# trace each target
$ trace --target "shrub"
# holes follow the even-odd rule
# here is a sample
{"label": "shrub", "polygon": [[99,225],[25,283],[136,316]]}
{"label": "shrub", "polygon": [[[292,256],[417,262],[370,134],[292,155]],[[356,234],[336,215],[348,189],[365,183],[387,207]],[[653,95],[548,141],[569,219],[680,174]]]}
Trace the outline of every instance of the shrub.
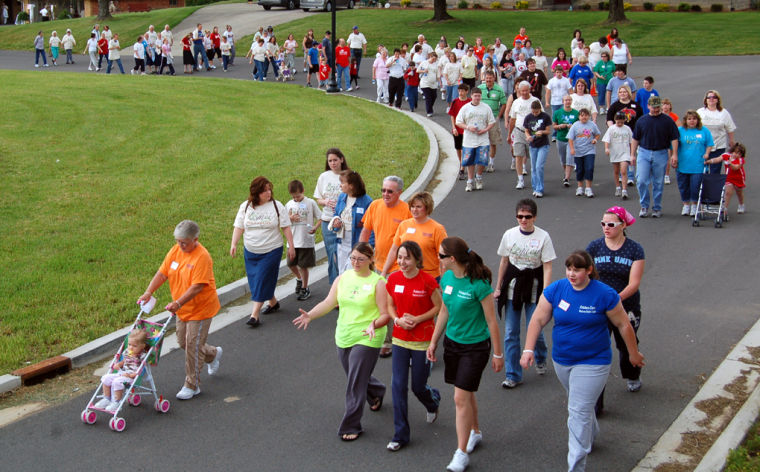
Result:
{"label": "shrub", "polygon": [[528,0],[519,0],[515,2],[515,7],[516,9],[527,10],[529,6],[529,4]]}
{"label": "shrub", "polygon": [[655,5],[654,10],[656,12],[669,12],[670,10],[670,5],[665,3],[660,3]]}
{"label": "shrub", "polygon": [[481,9],[484,7],[479,3],[473,2],[473,6],[472,4],[473,9]]}
{"label": "shrub", "polygon": [[712,4],[710,8],[711,12],[722,12],[723,10],[723,5],[721,4]]}
{"label": "shrub", "polygon": [[585,3],[580,6],[581,11],[582,10],[591,10],[591,5],[589,3]]}
{"label": "shrub", "polygon": [[654,9],[654,4],[651,2],[644,2],[643,5],[644,10],[649,11],[653,11]]}
{"label": "shrub", "polygon": [[632,4],[627,2],[626,1],[623,5],[624,7],[624,11],[630,11],[632,8]]}
{"label": "shrub", "polygon": [[401,0],[401,2],[400,3],[403,8],[408,8],[411,4],[411,0]]}
{"label": "shrub", "polygon": [[690,9],[690,5],[687,3],[681,2],[683,3],[679,3],[677,7],[677,11],[682,12],[688,12]]}
{"label": "shrub", "polygon": [[690,10],[693,12],[701,12],[702,10],[701,6],[698,4],[693,4],[692,6],[691,4]]}
{"label": "shrub", "polygon": [[603,1],[598,3],[598,7],[600,11],[604,11],[609,10],[609,2],[607,1]]}
{"label": "shrub", "polygon": [[467,1],[465,0],[460,0],[457,5],[457,8],[462,9],[467,9],[469,5]]}
{"label": "shrub", "polygon": [[19,13],[18,18],[21,21],[29,21],[30,19],[29,15],[27,12],[23,11]]}
{"label": "shrub", "polygon": [[497,1],[495,1],[490,4],[490,8],[493,9],[502,9],[502,5],[501,2]]}
{"label": "shrub", "polygon": [[62,9],[62,11],[57,15],[56,19],[61,20],[67,19],[71,19],[72,17],[71,13],[66,9]]}

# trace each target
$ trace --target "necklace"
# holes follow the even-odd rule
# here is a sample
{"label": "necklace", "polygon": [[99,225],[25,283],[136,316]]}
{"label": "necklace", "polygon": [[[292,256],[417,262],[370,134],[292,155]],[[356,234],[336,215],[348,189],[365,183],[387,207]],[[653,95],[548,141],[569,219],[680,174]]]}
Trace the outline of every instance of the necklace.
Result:
{"label": "necklace", "polygon": [[621,236],[620,238],[615,240],[609,239],[605,239],[605,243],[609,249],[615,251],[621,248],[624,243],[626,238],[625,236]]}

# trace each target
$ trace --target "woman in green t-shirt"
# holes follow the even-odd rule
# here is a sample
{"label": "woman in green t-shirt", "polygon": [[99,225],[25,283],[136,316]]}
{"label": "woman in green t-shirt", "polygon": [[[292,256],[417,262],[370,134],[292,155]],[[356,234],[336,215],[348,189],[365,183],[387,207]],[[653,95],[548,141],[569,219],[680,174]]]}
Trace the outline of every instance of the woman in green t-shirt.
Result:
{"label": "woman in green t-shirt", "polygon": [[386,386],[372,375],[381,347],[386,335],[386,325],[390,319],[387,308],[387,293],[384,279],[374,271],[374,251],[368,243],[360,242],[355,245],[349,257],[353,270],[346,271],[334,281],[326,298],[308,311],[299,308],[300,316],[292,321],[300,329],[306,329],[311,321],[324,315],[340,305],[335,337],[339,359],[348,379],[348,386],[346,390],[345,413],[338,431],[340,438],[345,441],[355,441],[362,432],[361,421],[364,402],[368,402],[372,411],[377,411],[381,408]]}
{"label": "woman in green t-shirt", "polygon": [[491,271],[483,262],[481,257],[467,246],[463,239],[456,237],[448,237],[441,242],[439,256],[444,273],[440,281],[443,302],[427,354],[429,361],[436,362],[435,352],[438,341],[445,331],[444,346],[445,382],[455,386],[454,396],[456,411],[456,426],[458,447],[447,470],[455,472],[464,470],[469,464],[469,455],[482,440],[482,434],[479,428],[475,393],[478,388],[482,373],[488,363],[492,345],[494,350],[491,366],[496,373],[504,367],[504,358],[498,323],[495,316]]}

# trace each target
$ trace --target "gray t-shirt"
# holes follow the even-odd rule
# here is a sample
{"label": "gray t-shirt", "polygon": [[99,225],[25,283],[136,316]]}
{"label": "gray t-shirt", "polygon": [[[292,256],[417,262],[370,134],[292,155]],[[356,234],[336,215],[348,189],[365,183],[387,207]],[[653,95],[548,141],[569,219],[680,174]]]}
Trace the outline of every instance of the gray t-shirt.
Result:
{"label": "gray t-shirt", "polygon": [[595,146],[592,142],[595,137],[601,134],[599,129],[595,123],[591,121],[584,123],[577,121],[571,126],[567,136],[568,140],[573,140],[575,152],[574,156],[578,157],[593,154],[595,154]]}

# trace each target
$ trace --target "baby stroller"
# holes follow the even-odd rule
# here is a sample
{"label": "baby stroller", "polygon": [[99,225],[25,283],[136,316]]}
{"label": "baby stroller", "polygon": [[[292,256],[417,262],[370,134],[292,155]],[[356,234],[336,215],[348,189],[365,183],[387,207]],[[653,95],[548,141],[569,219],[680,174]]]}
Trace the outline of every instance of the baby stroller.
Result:
{"label": "baby stroller", "polygon": [[[136,320],[129,331],[140,329],[147,331],[147,346],[148,350],[138,370],[139,374],[129,384],[125,383],[124,395],[115,410],[111,411],[94,406],[97,400],[104,398],[102,381],[81,414],[81,420],[86,424],[94,424],[97,419],[97,411],[111,416],[109,426],[112,431],[122,432],[126,426],[126,420],[118,415],[126,402],[135,407],[141,404],[143,395],[152,395],[154,408],[160,413],[167,413],[170,408],[170,401],[158,395],[150,367],[158,364],[164,337],[174,315],[170,314],[163,323],[152,322],[142,318],[143,314],[148,314],[155,304],[155,298],[151,298],[149,302],[142,304]],[[109,372],[117,372],[112,366],[122,360],[128,341],[127,335],[111,363]]]}
{"label": "baby stroller", "polygon": [[721,228],[724,222],[728,220],[724,203],[726,174],[709,174],[709,166],[705,166],[700,187],[697,205],[697,209],[692,224],[695,228],[700,225],[700,220],[706,220],[710,214],[716,216],[714,224],[715,228]]}
{"label": "baby stroller", "polygon": [[295,79],[294,78],[295,69],[291,69],[282,64],[281,65],[280,70],[280,74],[283,82],[287,81],[291,81]]}

